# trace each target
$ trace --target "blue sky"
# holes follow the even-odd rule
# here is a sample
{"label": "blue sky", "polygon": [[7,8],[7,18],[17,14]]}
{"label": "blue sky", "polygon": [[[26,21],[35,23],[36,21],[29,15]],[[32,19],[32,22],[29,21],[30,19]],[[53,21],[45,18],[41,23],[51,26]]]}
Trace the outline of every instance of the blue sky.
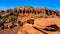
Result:
{"label": "blue sky", "polygon": [[0,0],[0,10],[6,10],[12,8],[14,8],[18,6],[27,6],[40,7],[46,7],[53,10],[60,10],[60,0]]}

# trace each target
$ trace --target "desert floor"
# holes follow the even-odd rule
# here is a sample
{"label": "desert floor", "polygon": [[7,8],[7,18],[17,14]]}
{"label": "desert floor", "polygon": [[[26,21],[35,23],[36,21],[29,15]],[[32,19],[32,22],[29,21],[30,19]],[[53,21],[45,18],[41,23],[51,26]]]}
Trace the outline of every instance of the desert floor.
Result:
{"label": "desert floor", "polygon": [[34,24],[33,25],[31,24],[26,23],[22,26],[16,26],[15,28],[11,29],[7,29],[0,31],[0,34],[45,34],[45,33],[42,32],[34,28],[35,27],[37,27],[38,28],[45,32],[46,32],[46,34],[56,34],[60,34],[60,32],[58,31],[53,32],[49,31],[42,30],[42,29],[49,25],[54,24],[56,24],[59,28],[60,26],[60,18],[38,18],[34,20]]}
{"label": "desert floor", "polygon": [[[39,18],[35,19],[35,20],[33,25],[29,24],[25,24],[20,30],[18,30],[17,34],[45,34],[43,33],[42,32],[37,30],[34,28],[32,27],[34,26],[42,29],[49,25],[54,24],[56,24],[59,28],[60,26],[60,18]],[[53,32],[47,31],[43,31],[46,32],[48,34],[60,34],[60,32],[58,31]]]}

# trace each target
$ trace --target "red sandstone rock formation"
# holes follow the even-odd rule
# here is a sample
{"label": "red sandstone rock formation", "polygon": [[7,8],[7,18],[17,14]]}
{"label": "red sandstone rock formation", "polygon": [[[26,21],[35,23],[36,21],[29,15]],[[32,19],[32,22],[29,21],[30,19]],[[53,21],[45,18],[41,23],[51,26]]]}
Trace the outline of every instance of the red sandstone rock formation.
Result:
{"label": "red sandstone rock formation", "polygon": [[1,10],[0,13],[1,14],[7,14],[11,12],[15,12],[20,11],[21,14],[28,14],[26,13],[35,14],[41,14],[50,16],[51,15],[59,16],[60,18],[60,11],[56,11],[44,8],[34,8],[30,6],[25,6],[16,8],[12,9],[9,9],[6,11]]}
{"label": "red sandstone rock formation", "polygon": [[[0,11],[0,15],[4,16],[4,19],[6,17],[6,20],[5,19],[3,23],[4,23],[4,28],[6,28],[6,29],[0,31],[0,33],[2,33],[2,34],[8,34],[9,33],[9,34],[20,34],[21,33],[22,34],[22,33],[25,34],[26,33],[26,34],[45,34],[47,33],[50,34],[50,32],[46,31],[46,33],[45,33],[45,31],[42,31],[41,28],[43,29],[44,28],[47,26],[52,24],[56,24],[57,26],[60,27],[60,19],[59,18],[47,18],[48,17],[52,16],[53,17],[54,16],[60,17],[60,11],[54,11],[54,10],[46,9],[46,8],[34,8],[30,6],[18,7],[19,8],[9,9],[5,11],[2,10]],[[52,33],[54,34],[54,33],[57,33],[60,34],[59,32],[51,32]],[[44,18],[39,18],[40,17],[46,16]],[[53,29],[53,28],[50,28],[50,29]],[[12,21],[14,22],[12,23]],[[14,28],[15,26],[16,28]],[[19,27],[21,28],[19,29]],[[44,29],[44,30],[46,30],[46,29]],[[49,29],[49,28],[46,28]],[[54,15],[52,16],[52,15]],[[5,27],[5,26],[7,26]],[[20,26],[18,27],[18,26]],[[40,15],[41,15],[41,16]],[[1,17],[1,16],[0,17]],[[2,18],[3,18],[3,17]],[[37,18],[37,19],[36,18]],[[47,19],[46,18],[47,18]],[[15,23],[16,22],[16,23]],[[16,27],[17,26],[17,27]],[[19,29],[19,30],[18,29]],[[55,29],[54,29],[55,30]]]}

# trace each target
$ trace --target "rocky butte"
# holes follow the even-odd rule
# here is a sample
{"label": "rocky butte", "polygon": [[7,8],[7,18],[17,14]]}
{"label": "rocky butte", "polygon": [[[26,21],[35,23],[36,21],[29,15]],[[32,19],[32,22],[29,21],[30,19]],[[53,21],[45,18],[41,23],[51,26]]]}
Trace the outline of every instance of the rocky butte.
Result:
{"label": "rocky butte", "polygon": [[57,11],[46,8],[36,8],[29,6],[21,6],[23,7],[19,7],[12,9],[7,9],[6,11],[2,10],[0,10],[0,34],[60,34],[60,11],[57,10]]}
{"label": "rocky butte", "polygon": [[37,15],[41,14],[49,16],[53,16],[51,15],[60,17],[60,12],[58,11],[51,10],[46,8],[34,8],[30,6],[25,6],[21,7],[18,7],[13,9],[9,9],[5,11],[4,10],[0,10],[0,14],[5,15],[9,15],[7,14],[13,12],[11,13],[16,12],[20,11],[19,12],[19,14],[23,15],[28,14]]}

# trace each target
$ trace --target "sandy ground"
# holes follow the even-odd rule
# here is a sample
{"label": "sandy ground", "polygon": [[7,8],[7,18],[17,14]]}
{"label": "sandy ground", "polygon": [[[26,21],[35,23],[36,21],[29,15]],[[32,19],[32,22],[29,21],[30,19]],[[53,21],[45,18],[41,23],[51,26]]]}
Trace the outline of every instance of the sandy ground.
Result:
{"label": "sandy ground", "polygon": [[[60,18],[37,18],[36,20],[35,18],[34,25],[32,25],[42,29],[43,28],[44,28],[49,25],[54,24],[56,24],[59,28],[60,26]],[[20,30],[16,33],[19,34],[45,34],[35,29],[29,24],[25,24],[22,29],[23,30]],[[56,31],[55,32],[43,31],[49,34],[60,34],[60,32]]]}
{"label": "sandy ground", "polygon": [[[12,29],[7,29],[0,31],[0,34],[45,34],[40,31],[32,27],[34,26],[42,29],[49,25],[54,24],[56,24],[59,28],[60,26],[60,18],[38,18],[34,20],[34,24],[33,25],[29,24],[27,24],[27,23],[22,26],[23,27],[19,26],[18,26]],[[46,31],[42,30],[45,32],[49,34],[60,34],[60,32],[56,31],[54,32]]]}
{"label": "sandy ground", "polygon": [[5,29],[0,31],[0,34],[17,34],[18,29],[19,31],[20,26],[17,26],[12,29]]}

